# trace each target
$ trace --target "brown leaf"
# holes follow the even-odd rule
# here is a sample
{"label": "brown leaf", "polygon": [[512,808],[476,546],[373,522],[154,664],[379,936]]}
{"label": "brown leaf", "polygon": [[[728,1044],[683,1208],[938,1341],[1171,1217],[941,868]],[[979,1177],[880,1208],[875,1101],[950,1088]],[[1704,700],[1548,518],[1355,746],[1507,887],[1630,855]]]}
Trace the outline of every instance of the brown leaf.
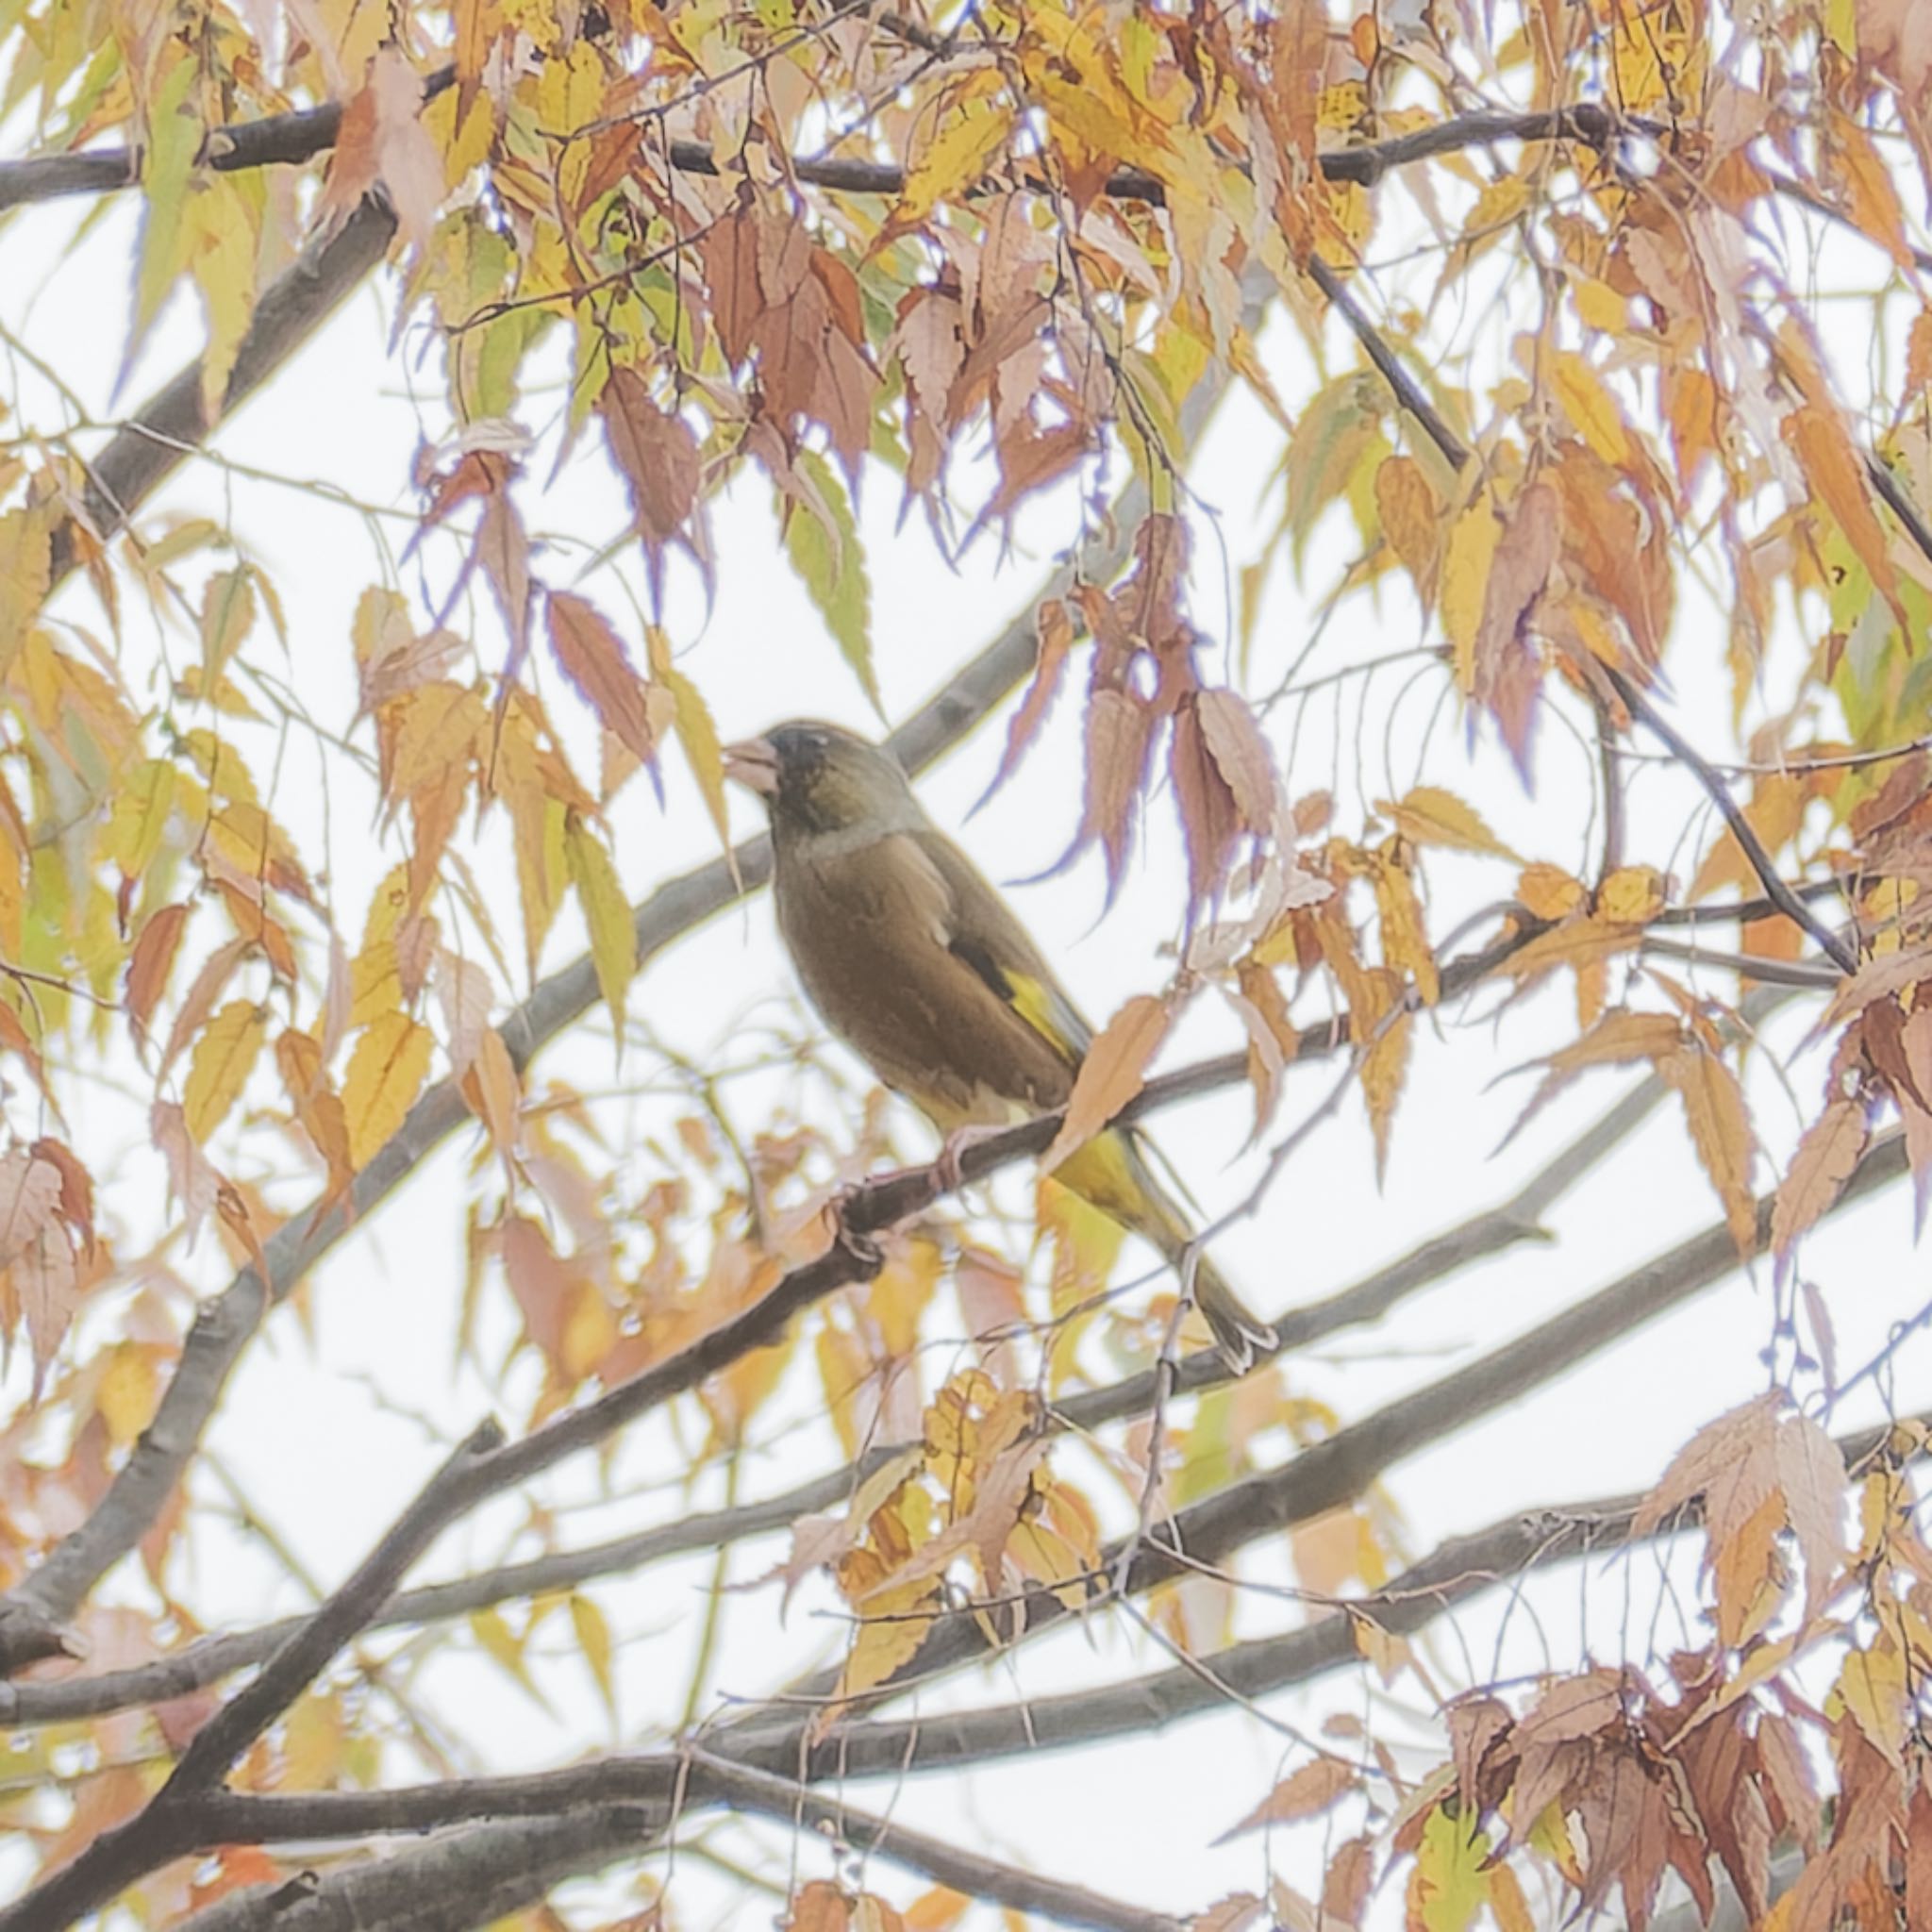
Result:
{"label": "brown leaf", "polygon": [[1190,910],[1217,896],[1224,881],[1241,826],[1241,815],[1236,798],[1207,744],[1196,694],[1189,694],[1174,714],[1168,763],[1188,857]]}
{"label": "brown leaf", "polygon": [[1224,687],[1209,687],[1195,695],[1202,734],[1209,753],[1238,808],[1243,828],[1259,837],[1274,831],[1280,802],[1279,787],[1271,748],[1247,703],[1237,693]]}
{"label": "brown leaf", "polygon": [[428,238],[446,186],[441,155],[422,121],[424,81],[400,47],[392,44],[381,47],[370,61],[366,82],[345,105],[318,211],[328,222],[343,221],[379,182],[395,212],[399,235],[408,247],[420,247]]}
{"label": "brown leaf", "polygon": [[1063,598],[1044,599],[1036,611],[1037,652],[1033,680],[1008,724],[1007,741],[998,770],[987,789],[987,797],[1010,776],[1041,726],[1061,683],[1074,635],[1074,620]]}
{"label": "brown leaf", "polygon": [[1143,994],[1131,997],[1100,1032],[1084,1058],[1058,1133],[1040,1162],[1043,1173],[1049,1174],[1099,1132],[1141,1090],[1145,1069],[1166,1034],[1172,1017],[1167,1003],[1156,995]]}
{"label": "brown leaf", "polygon": [[60,1217],[79,1233],[91,1255],[95,1245],[93,1216],[93,1185],[92,1176],[74,1153],[60,1141],[43,1136],[33,1142],[29,1150],[32,1159],[52,1165],[60,1178],[57,1208]]}
{"label": "brown leaf", "polygon": [[1545,588],[1557,558],[1561,521],[1558,496],[1551,485],[1538,481],[1524,491],[1502,532],[1486,584],[1482,616],[1475,634],[1473,657],[1473,697],[1495,715],[1520,768],[1526,763],[1529,710],[1536,676],[1534,658],[1523,635],[1523,625]]}
{"label": "brown leaf", "polygon": [[620,637],[589,601],[569,593],[552,591],[547,600],[548,631],[554,654],[567,677],[602,722],[641,761],[649,763],[657,746],[649,720],[646,685],[630,662]]}
{"label": "brown leaf", "polygon": [[1155,720],[1151,707],[1126,691],[1103,689],[1092,693],[1087,714],[1085,808],[1075,850],[1098,840],[1105,854],[1110,903],[1124,874],[1132,835],[1136,807],[1144,781]]}
{"label": "brown leaf", "polygon": [[664,544],[684,532],[697,502],[701,475],[699,447],[693,432],[679,415],[658,408],[642,375],[630,367],[614,368],[597,402],[608,442],[628,490],[636,528],[644,544],[656,595],[661,592],[661,560]]}
{"label": "brown leaf", "polygon": [[1869,1125],[1865,1105],[1858,1099],[1834,1099],[1802,1138],[1775,1196],[1772,1224],[1772,1243],[1781,1267],[1788,1263],[1793,1244],[1833,1204],[1857,1164],[1867,1139]]}
{"label": "brown leaf", "polygon": [[1225,1843],[1245,1833],[1274,1824],[1284,1824],[1317,1815],[1358,1786],[1358,1775],[1351,1765],[1339,1758],[1317,1757],[1277,1784],[1263,1800],[1233,1826],[1211,1841],[1216,1844]]}

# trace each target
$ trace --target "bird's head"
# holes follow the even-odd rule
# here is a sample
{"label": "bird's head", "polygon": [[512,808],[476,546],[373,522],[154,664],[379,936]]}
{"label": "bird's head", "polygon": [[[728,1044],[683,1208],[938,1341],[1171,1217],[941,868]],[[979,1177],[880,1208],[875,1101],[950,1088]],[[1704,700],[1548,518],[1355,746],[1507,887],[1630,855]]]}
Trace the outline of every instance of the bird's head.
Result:
{"label": "bird's head", "polygon": [[792,721],[724,748],[724,774],[758,794],[769,808],[775,835],[832,834],[862,827],[895,831],[918,824],[923,816],[902,768],[888,750],[840,727],[816,721]]}

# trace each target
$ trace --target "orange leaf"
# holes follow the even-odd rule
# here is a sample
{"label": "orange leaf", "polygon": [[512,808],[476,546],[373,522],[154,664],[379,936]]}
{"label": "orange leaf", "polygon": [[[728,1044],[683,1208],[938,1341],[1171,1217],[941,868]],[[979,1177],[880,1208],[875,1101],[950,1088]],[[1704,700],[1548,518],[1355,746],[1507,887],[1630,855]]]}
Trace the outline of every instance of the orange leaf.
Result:
{"label": "orange leaf", "polygon": [[138,1044],[145,1047],[148,1023],[166,985],[191,908],[185,902],[159,907],[145,922],[128,958],[123,1005]]}
{"label": "orange leaf", "polygon": [[1049,1174],[1104,1128],[1141,1090],[1145,1068],[1165,1037],[1172,1017],[1166,1003],[1158,996],[1145,994],[1130,997],[1096,1038],[1081,1064],[1059,1132],[1041,1158],[1041,1171]]}

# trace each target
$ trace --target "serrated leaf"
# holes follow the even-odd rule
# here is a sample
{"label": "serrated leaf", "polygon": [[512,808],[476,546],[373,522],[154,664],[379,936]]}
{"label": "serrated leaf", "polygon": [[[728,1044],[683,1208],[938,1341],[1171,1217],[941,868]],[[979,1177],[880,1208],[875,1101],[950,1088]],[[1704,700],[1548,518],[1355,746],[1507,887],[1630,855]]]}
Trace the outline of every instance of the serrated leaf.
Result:
{"label": "serrated leaf", "polygon": [[375,1018],[359,1038],[349,1061],[341,1094],[351,1157],[358,1171],[361,1170],[402,1124],[426,1075],[433,1043],[430,1032],[402,1012],[391,1010]]}
{"label": "serrated leaf", "polygon": [[599,989],[609,1009],[620,1046],[624,1036],[625,994],[637,965],[635,930],[630,908],[608,853],[582,821],[573,817],[566,826],[564,847],[568,871],[585,917]]}
{"label": "serrated leaf", "polygon": [[231,1001],[213,1016],[196,1042],[183,1091],[183,1114],[189,1133],[197,1143],[205,1143],[239,1097],[265,1038],[269,1016],[267,1010],[249,1000]]}
{"label": "serrated leaf", "polygon": [[1446,789],[1420,785],[1396,801],[1379,801],[1375,809],[1412,843],[1492,855],[1521,863],[1520,858],[1492,832],[1475,808]]}
{"label": "serrated leaf", "polygon": [[845,488],[829,463],[815,452],[806,450],[798,458],[798,468],[808,475],[832,520],[830,528],[811,508],[794,508],[786,530],[787,555],[874,707],[883,710],[874,674],[870,628],[870,586],[858,533]]}

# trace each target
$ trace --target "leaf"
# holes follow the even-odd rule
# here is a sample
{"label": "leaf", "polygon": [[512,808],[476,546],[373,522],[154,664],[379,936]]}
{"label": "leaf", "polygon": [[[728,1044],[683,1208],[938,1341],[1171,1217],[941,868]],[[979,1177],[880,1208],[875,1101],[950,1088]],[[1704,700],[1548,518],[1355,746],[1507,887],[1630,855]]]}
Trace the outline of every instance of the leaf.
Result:
{"label": "leaf", "polygon": [[1060,687],[1074,636],[1074,620],[1064,598],[1047,598],[1039,605],[1035,616],[1037,653],[1032,681],[1009,722],[1000,764],[984,795],[988,798],[1012,774],[1039,732]]}
{"label": "leaf", "polygon": [[617,1711],[612,1666],[614,1646],[608,1623],[600,1607],[591,1599],[574,1591],[567,1599],[574,1633],[608,1713],[615,1721]]}
{"label": "leaf", "polygon": [[1772,1220],[1772,1245],[1781,1267],[1788,1262],[1794,1243],[1833,1204],[1856,1167],[1865,1144],[1869,1125],[1864,1103],[1857,1099],[1833,1100],[1801,1140],[1775,1196]]}
{"label": "leaf", "polygon": [[138,1045],[144,1055],[148,1044],[147,1026],[167,982],[192,908],[183,902],[159,908],[148,917],[130,953],[125,982],[124,1008]]}
{"label": "leaf", "polygon": [[1289,1823],[1318,1814],[1358,1787],[1358,1777],[1352,1766],[1339,1758],[1318,1757],[1278,1783],[1264,1800],[1234,1825],[1211,1841],[1216,1844],[1225,1843],[1243,1833],[1270,1824]]}
{"label": "leaf", "polygon": [[565,829],[565,857],[570,877],[585,916],[599,989],[609,1010],[620,1049],[625,1036],[625,998],[637,966],[636,939],[631,909],[609,855],[583,822],[573,815]]}
{"label": "leaf", "polygon": [[1062,1124],[1041,1161],[1041,1173],[1049,1174],[1096,1135],[1141,1091],[1147,1065],[1164,1039],[1172,1018],[1167,1003],[1156,995],[1132,996],[1108,1023],[1087,1052],[1074,1083]]}
{"label": "leaf", "polygon": [[204,1144],[241,1095],[266,1036],[269,1019],[268,1009],[245,999],[226,1004],[210,1021],[195,1045],[183,1091],[183,1119],[191,1138]]}
{"label": "leaf", "polygon": [[419,248],[427,242],[445,187],[442,160],[422,119],[424,82],[399,45],[385,45],[371,58],[365,83],[345,104],[318,212],[328,222],[343,221],[379,182],[396,216],[399,236],[407,247]]}
{"label": "leaf", "polygon": [[1452,648],[1457,684],[1466,695],[1474,694],[1477,641],[1482,629],[1490,576],[1503,535],[1491,491],[1485,486],[1453,523],[1443,545],[1440,592],[1440,613]]}
{"label": "leaf", "polygon": [[254,574],[249,565],[243,564],[210,576],[204,589],[200,623],[203,660],[201,668],[204,689],[212,691],[224,675],[228,661],[253,627],[257,614],[253,583]]}
{"label": "leaf", "polygon": [[431,1033],[401,1011],[391,1010],[374,1019],[356,1044],[344,1077],[341,1095],[352,1161],[358,1173],[401,1126],[427,1072],[433,1042]]}
{"label": "leaf", "polygon": [[1757,1146],[1742,1091],[1734,1073],[1722,1059],[1693,1041],[1687,1041],[1678,1051],[1657,1060],[1657,1074],[1678,1094],[1696,1153],[1715,1189],[1740,1257],[1747,1259],[1757,1250],[1757,1211],[1750,1182]]}
{"label": "leaf", "polygon": [[1008,140],[1013,125],[1013,109],[1006,100],[996,97],[991,101],[976,99],[968,102],[963,112],[943,122],[935,137],[924,144],[907,172],[899,200],[891,214],[891,227],[899,231],[924,223],[941,202],[950,202],[981,178],[988,164]]}
{"label": "leaf", "polygon": [[1434,1806],[1425,1820],[1407,1890],[1409,1924],[1418,1932],[1465,1932],[1489,1897],[1486,1869],[1489,1840],[1471,1817],[1452,1814],[1444,1806]]}
{"label": "leaf", "polygon": [[521,1088],[514,1063],[501,1035],[492,1027],[485,1027],[478,1040],[475,1058],[459,1077],[465,1103],[481,1122],[508,1163],[518,1143],[518,1114]]}
{"label": "leaf", "polygon": [[809,509],[792,512],[786,526],[786,553],[874,708],[882,710],[874,664],[870,626],[871,594],[863,551],[845,489],[827,462],[814,451],[805,450],[797,458],[797,468],[815,487],[816,501],[824,507],[823,517]]}
{"label": "leaf", "polygon": [[566,675],[601,722],[641,762],[648,763],[655,755],[656,743],[649,719],[646,688],[611,626],[588,600],[568,593],[552,591],[547,600],[548,631],[554,654]]}
{"label": "leaf", "polygon": [[1785,1516],[1798,1543],[1806,1567],[1806,1616],[1808,1621],[1822,1609],[1844,1552],[1844,1515],[1849,1484],[1842,1452],[1814,1419],[1795,1411],[1781,1418],[1775,1441],[1775,1459]]}
{"label": "leaf", "polygon": [[53,1163],[42,1160],[25,1149],[14,1148],[0,1158],[0,1267],[11,1266],[48,1224],[58,1206],[61,1189],[61,1173]]}
{"label": "leaf", "polygon": [[1412,458],[1395,454],[1383,459],[1375,471],[1374,497],[1384,534],[1413,580],[1425,608],[1433,599],[1437,574],[1441,507],[1435,491],[1419,464]]}
{"label": "leaf", "polygon": [[1477,810],[1451,791],[1434,786],[1418,786],[1396,801],[1378,801],[1374,809],[1412,843],[1497,856],[1521,864],[1521,859],[1492,833]]}
{"label": "leaf", "polygon": [[690,763],[716,831],[736,876],[735,848],[731,844],[722,744],[713,716],[696,687],[672,665],[668,641],[658,627],[652,625],[649,635],[654,673],[672,700],[672,724]]}
{"label": "leaf", "polygon": [[1911,621],[1901,604],[1899,585],[1886,534],[1872,503],[1870,486],[1853,439],[1836,408],[1821,402],[1809,402],[1788,413],[1780,425],[1780,433],[1798,458],[1813,491],[1838,524],[1857,558],[1892,608],[1907,636],[1912,634]]}
{"label": "leaf", "polygon": [[684,533],[698,500],[702,471],[697,439],[681,416],[658,408],[642,375],[632,367],[614,368],[597,401],[607,441],[628,491],[635,527],[644,545],[654,597],[661,597],[662,554],[666,543]]}

